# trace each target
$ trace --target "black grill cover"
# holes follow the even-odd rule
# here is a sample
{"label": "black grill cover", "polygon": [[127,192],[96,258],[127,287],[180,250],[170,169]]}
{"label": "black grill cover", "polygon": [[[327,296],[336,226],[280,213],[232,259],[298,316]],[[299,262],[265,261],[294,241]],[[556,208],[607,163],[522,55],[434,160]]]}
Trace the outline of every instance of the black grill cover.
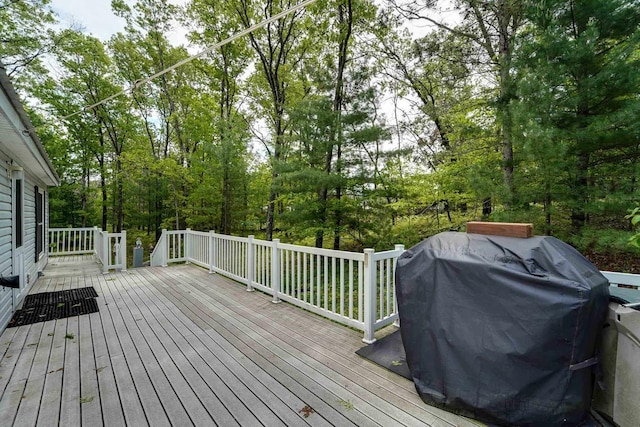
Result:
{"label": "black grill cover", "polygon": [[592,377],[596,340],[608,306],[608,281],[594,266],[572,247],[553,237],[535,237],[527,239],[448,232],[429,238],[404,253],[398,260],[396,272],[397,299],[403,340],[408,364],[418,393],[426,403],[490,423],[524,426],[578,425],[587,421],[592,391]]}

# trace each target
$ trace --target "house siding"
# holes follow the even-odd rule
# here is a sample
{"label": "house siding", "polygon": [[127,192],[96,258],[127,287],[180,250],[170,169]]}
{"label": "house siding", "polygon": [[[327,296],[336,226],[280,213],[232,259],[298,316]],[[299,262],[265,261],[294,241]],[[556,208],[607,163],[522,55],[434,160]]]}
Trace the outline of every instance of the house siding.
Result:
{"label": "house siding", "polygon": [[[24,287],[18,291],[10,288],[0,287],[0,333],[5,329],[14,311],[24,298],[38,278],[38,272],[42,271],[48,262],[48,253],[46,243],[46,231],[44,243],[44,254],[38,262],[35,261],[35,234],[36,230],[35,201],[34,187],[47,188],[44,184],[32,176],[29,172],[25,170],[23,178],[23,253],[25,278],[23,278]],[[9,169],[1,166],[0,171],[0,275],[5,276],[13,274],[14,269],[12,263],[12,194],[11,175]],[[48,196],[45,190],[45,203],[48,203]],[[14,307],[14,295],[16,299],[16,307]],[[48,207],[44,212],[48,216]]]}
{"label": "house siding", "polygon": [[[36,243],[35,239],[36,229],[35,202],[35,185],[40,189],[47,188],[44,184],[38,181],[31,176],[27,175],[25,177],[24,214],[24,227],[25,233],[24,238],[25,248],[25,271],[27,275],[25,282],[28,289],[34,284],[38,277],[38,272],[42,271],[48,262],[48,252],[46,249],[46,236],[43,242],[43,255],[36,264],[35,259]],[[46,199],[46,191],[45,193],[45,201]]]}
{"label": "house siding", "polygon": [[[9,171],[3,161],[0,170],[0,275],[5,276],[12,274],[12,224],[11,183]],[[4,330],[11,317],[13,310],[13,289],[0,286],[0,331]]]}
{"label": "house siding", "polygon": [[[36,225],[34,185],[46,190],[47,186],[59,185],[59,179],[41,141],[35,133],[23,131],[34,127],[24,110],[17,94],[0,63],[0,275],[5,276],[20,273],[22,289],[16,290],[0,286],[0,333],[4,330],[16,308],[38,278],[38,274],[47,264],[47,246],[43,247],[45,255],[39,260],[35,260],[35,240]],[[21,177],[22,191],[22,242],[20,250],[13,252],[15,230],[13,216],[12,177],[14,173]],[[21,260],[19,265],[15,265],[14,259]],[[44,218],[45,228],[48,216]],[[46,234],[43,243],[46,243]]]}

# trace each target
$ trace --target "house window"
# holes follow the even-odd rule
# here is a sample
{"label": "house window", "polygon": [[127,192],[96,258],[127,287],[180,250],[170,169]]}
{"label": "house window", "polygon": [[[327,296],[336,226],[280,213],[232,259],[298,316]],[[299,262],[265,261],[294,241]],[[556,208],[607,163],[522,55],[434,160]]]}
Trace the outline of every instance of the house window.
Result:
{"label": "house window", "polygon": [[22,191],[22,179],[15,179],[15,191],[14,195],[15,207],[14,226],[15,232],[15,247],[18,248],[22,246],[23,242],[23,214]]}
{"label": "house window", "polygon": [[36,186],[34,190],[35,196],[35,207],[36,229],[35,243],[36,247],[35,254],[35,262],[37,263],[42,255],[43,251],[44,233],[44,194],[40,192],[38,187]]}

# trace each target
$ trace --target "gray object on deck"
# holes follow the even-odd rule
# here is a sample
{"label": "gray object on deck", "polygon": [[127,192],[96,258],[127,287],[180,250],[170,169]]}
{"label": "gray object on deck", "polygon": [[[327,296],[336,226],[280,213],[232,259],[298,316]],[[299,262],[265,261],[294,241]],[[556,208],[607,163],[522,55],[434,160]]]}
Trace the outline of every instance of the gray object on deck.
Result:
{"label": "gray object on deck", "polygon": [[[619,427],[635,427],[640,426],[640,410],[638,410],[638,398],[640,391],[640,314],[637,304],[640,300],[640,290],[615,287],[610,287],[612,301],[609,306],[607,319],[601,337],[601,351],[604,376],[604,388],[595,387],[594,392],[593,408],[610,417]],[[636,305],[632,308],[625,306],[627,304]]]}
{"label": "gray object on deck", "polygon": [[593,367],[597,360],[596,343],[608,306],[608,281],[594,266],[572,247],[552,237],[535,237],[526,239],[448,232],[431,237],[407,251],[397,261],[396,288],[402,336],[408,365],[418,393],[425,402],[486,422],[507,425],[578,425],[587,420],[591,401]]}
{"label": "gray object on deck", "polygon": [[143,261],[144,251],[142,247],[135,247],[133,250],[133,267],[135,268],[142,267],[143,265]]}

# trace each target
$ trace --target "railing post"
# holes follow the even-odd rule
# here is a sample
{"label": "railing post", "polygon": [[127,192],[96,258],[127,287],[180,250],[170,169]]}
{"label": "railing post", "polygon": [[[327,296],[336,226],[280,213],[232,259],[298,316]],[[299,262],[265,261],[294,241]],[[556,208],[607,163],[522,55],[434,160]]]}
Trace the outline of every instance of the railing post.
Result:
{"label": "railing post", "polygon": [[191,229],[187,228],[185,233],[184,250],[184,255],[186,264],[190,264],[191,251],[190,245],[191,239],[190,235]]}
{"label": "railing post", "polygon": [[103,274],[108,273],[111,255],[110,240],[109,233],[106,231],[102,231],[102,245],[103,257],[102,261],[103,267]]}
{"label": "railing post", "polygon": [[393,324],[396,327],[400,328],[400,319],[398,310],[397,299],[397,290],[395,280],[396,275],[395,274],[396,271],[398,258],[401,256],[404,251],[404,245],[400,244],[395,245],[395,250],[400,252],[398,257],[394,258],[394,274],[393,278],[394,294],[394,313],[396,313],[398,317]]}
{"label": "railing post", "polygon": [[247,264],[246,268],[247,284],[247,291],[252,293],[253,289],[252,284],[254,280],[255,262],[254,245],[253,240],[255,236],[249,234],[247,242],[247,251],[246,258]]}
{"label": "railing post", "polygon": [[121,244],[120,249],[120,255],[121,259],[118,261],[121,263],[122,267],[121,271],[126,271],[127,267],[127,237],[126,230],[122,230]]}
{"label": "railing post", "polygon": [[214,256],[215,252],[214,241],[215,241],[214,237],[215,231],[210,229],[209,234],[209,273],[212,274],[214,273]]}
{"label": "railing post", "polygon": [[271,270],[272,274],[271,280],[273,296],[272,303],[280,303],[279,295],[280,289],[280,260],[279,239],[273,239],[272,254],[271,258],[272,264]]}
{"label": "railing post", "polygon": [[167,267],[168,263],[167,264],[168,252],[169,240],[167,234],[167,229],[162,229],[162,237],[164,237],[164,239],[160,238],[164,243],[162,248],[161,249],[161,266],[163,267]]}
{"label": "railing post", "polygon": [[94,255],[97,255],[97,249],[98,251],[97,244],[97,240],[98,230],[99,230],[97,226],[94,226],[93,229],[93,243],[92,241],[93,246],[92,251],[93,249]]}
{"label": "railing post", "polygon": [[364,335],[363,342],[370,344],[376,341],[374,334],[375,330],[374,329],[377,316],[376,303],[376,293],[377,287],[375,266],[375,262],[373,256],[375,252],[374,249],[365,249],[364,252],[364,308]]}

